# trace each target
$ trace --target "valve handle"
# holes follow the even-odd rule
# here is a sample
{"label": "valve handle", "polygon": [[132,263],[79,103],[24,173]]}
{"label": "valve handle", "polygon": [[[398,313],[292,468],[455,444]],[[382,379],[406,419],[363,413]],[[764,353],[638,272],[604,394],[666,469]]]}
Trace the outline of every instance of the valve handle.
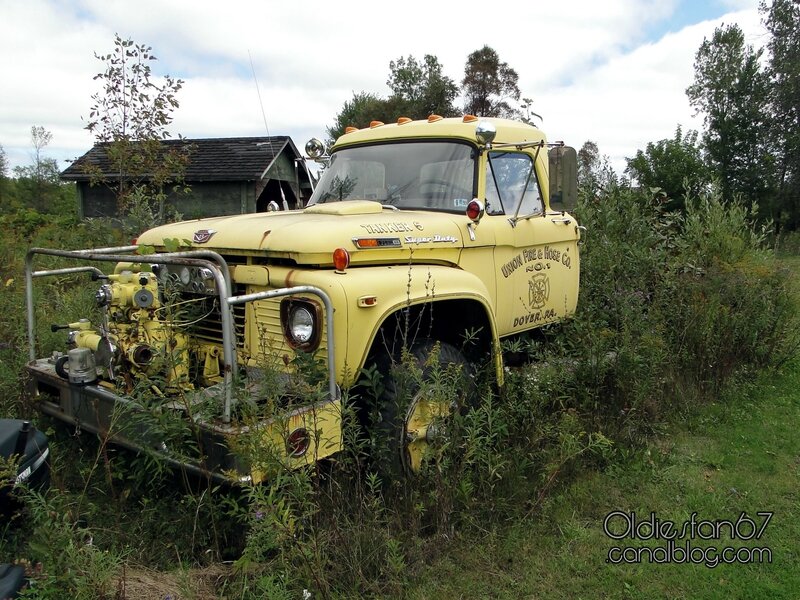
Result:
{"label": "valve handle", "polygon": [[55,371],[61,378],[69,380],[69,375],[68,370],[65,369],[65,365],[67,365],[68,361],[68,355],[62,355],[56,360],[55,365]]}

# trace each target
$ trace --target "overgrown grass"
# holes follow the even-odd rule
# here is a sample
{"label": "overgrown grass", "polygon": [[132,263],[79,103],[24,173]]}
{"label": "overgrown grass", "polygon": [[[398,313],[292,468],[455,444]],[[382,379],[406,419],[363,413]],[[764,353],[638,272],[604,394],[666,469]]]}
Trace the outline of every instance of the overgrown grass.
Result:
{"label": "overgrown grass", "polygon": [[[0,217],[0,223],[4,228],[4,235],[0,237],[0,417],[32,416],[23,401],[23,366],[28,356],[26,331],[24,262],[27,250],[32,247],[46,247],[68,249],[121,245],[120,233],[102,221],[77,222],[75,218],[40,214],[30,210]],[[49,331],[50,324],[59,321],[70,322],[87,313],[91,304],[91,294],[86,294],[90,283],[87,275],[71,275],[49,279],[45,285],[38,281],[35,290],[40,310],[37,321],[41,352],[48,353],[53,349],[62,349],[64,338]],[[55,264],[54,258],[38,258],[36,269],[46,269]]]}
{"label": "overgrown grass", "polygon": [[[149,458],[111,449],[100,439],[65,435],[63,428],[52,428],[55,485],[46,498],[28,503],[32,521],[19,535],[4,530],[0,560],[25,558],[43,565],[31,598],[64,597],[88,590],[85,597],[114,597],[132,568],[174,570],[186,597],[218,594],[240,598],[298,598],[309,589],[315,598],[530,595],[561,597],[649,597],[663,594],[670,582],[648,583],[655,565],[614,569],[603,562],[610,545],[595,523],[611,510],[647,510],[677,521],[696,506],[710,519],[729,518],[729,510],[769,510],[767,497],[748,483],[754,472],[725,463],[727,447],[719,447],[716,461],[687,462],[686,455],[714,450],[710,441],[688,451],[694,438],[674,428],[676,417],[710,440],[711,430],[702,423],[718,413],[720,426],[740,427],[746,401],[727,390],[763,368],[786,364],[798,350],[796,291],[790,271],[765,248],[766,232],[753,226],[744,207],[722,205],[715,195],[689,200],[685,214],[668,214],[631,189],[615,189],[602,199],[581,204],[578,220],[589,229],[582,251],[581,299],[575,320],[533,338],[509,341],[508,348],[528,353],[529,366],[507,370],[505,387],[498,391],[486,375],[479,377],[476,407],[452,414],[448,434],[435,449],[440,458],[411,482],[375,469],[376,435],[358,435],[354,404],[382,382],[354,390],[346,409],[346,450],[334,461],[308,470],[280,471],[268,483],[239,491],[192,484],[176,489],[173,478]],[[0,244],[0,253],[10,258],[0,294],[0,326],[9,344],[0,356],[0,408],[4,416],[20,412],[19,380],[24,354],[20,255],[15,246]],[[75,278],[41,286],[39,293],[52,296],[47,318],[68,321],[83,313]],[[110,245],[85,226],[66,241],[53,239],[59,226],[47,225],[14,244],[71,246]],[[456,378],[436,369],[425,371],[440,397],[461,397]],[[187,583],[196,568],[216,568],[212,593]],[[717,483],[708,499],[702,494],[705,470]],[[411,361],[403,365],[412,381],[420,379],[422,368]],[[659,571],[677,579],[685,571],[667,566]],[[713,582],[702,568],[697,571],[707,592]],[[734,581],[733,566],[708,571],[726,573],[725,581]],[[436,573],[457,573],[458,582],[447,582]],[[740,569],[772,581],[764,570]],[[693,596],[685,581],[676,596]],[[407,589],[421,575],[427,587]],[[40,320],[45,347],[58,341],[48,337]],[[738,579],[733,595],[745,589],[745,579]],[[787,399],[785,421],[795,416]],[[53,529],[51,547],[40,544]],[[218,567],[221,560],[234,560],[231,567]]]}
{"label": "overgrown grass", "polygon": [[[548,497],[535,516],[490,527],[485,532],[471,531],[453,540],[437,539],[443,546],[436,559],[409,577],[408,598],[662,598],[796,598],[800,583],[798,468],[800,445],[796,432],[800,424],[800,362],[794,359],[779,372],[764,373],[755,380],[738,379],[714,401],[674,419],[664,431],[642,448],[620,451],[618,458],[603,469],[586,471]],[[635,512],[639,520],[648,520],[653,512],[659,520],[675,522],[678,530],[696,514],[696,521],[737,521],[743,512],[761,526],[765,520],[756,513],[768,511],[773,515],[759,540],[745,541],[724,536],[719,540],[692,540],[693,548],[766,547],[771,551],[771,564],[765,561],[739,564],[651,564],[645,558],[641,564],[610,564],[607,560],[612,547],[666,546],[666,541],[612,540],[603,531],[604,518],[613,511]],[[750,535],[742,524],[743,536]]]}

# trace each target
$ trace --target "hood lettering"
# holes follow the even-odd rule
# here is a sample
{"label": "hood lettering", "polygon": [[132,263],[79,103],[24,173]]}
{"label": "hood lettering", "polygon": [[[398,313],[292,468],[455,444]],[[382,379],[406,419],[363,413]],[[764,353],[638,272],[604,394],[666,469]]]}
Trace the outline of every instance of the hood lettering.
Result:
{"label": "hood lettering", "polygon": [[400,233],[413,231],[412,226],[404,222],[390,222],[384,223],[364,224],[360,226],[365,229],[367,233],[372,234]]}
{"label": "hood lettering", "polygon": [[405,244],[415,244],[417,245],[427,243],[457,243],[458,239],[453,236],[444,236],[437,234],[436,235],[423,237],[415,236],[405,236]]}

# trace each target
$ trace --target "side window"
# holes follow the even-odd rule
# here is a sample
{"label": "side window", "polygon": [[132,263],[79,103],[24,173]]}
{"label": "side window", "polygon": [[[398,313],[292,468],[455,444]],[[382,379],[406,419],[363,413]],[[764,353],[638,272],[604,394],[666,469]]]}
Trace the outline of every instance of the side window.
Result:
{"label": "side window", "polygon": [[485,193],[486,197],[486,210],[488,214],[503,214],[504,212],[497,186],[491,159],[489,160],[487,172]]}
{"label": "side window", "polygon": [[520,216],[542,212],[543,207],[538,184],[532,160],[527,154],[516,152],[490,152],[489,156],[486,187],[487,211],[491,214],[501,214],[512,215],[516,213]]}

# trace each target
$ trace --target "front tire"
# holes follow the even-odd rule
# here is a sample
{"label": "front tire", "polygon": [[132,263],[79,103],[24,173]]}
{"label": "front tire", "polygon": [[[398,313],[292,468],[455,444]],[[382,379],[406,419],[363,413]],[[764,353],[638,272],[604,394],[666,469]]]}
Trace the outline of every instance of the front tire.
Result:
{"label": "front tire", "polygon": [[382,471],[402,477],[410,477],[419,473],[426,461],[439,459],[452,415],[470,406],[474,396],[474,383],[471,370],[463,354],[451,344],[428,339],[413,344],[403,360],[398,361],[385,353],[375,362],[383,380],[383,392],[379,400],[378,446],[380,450]]}

